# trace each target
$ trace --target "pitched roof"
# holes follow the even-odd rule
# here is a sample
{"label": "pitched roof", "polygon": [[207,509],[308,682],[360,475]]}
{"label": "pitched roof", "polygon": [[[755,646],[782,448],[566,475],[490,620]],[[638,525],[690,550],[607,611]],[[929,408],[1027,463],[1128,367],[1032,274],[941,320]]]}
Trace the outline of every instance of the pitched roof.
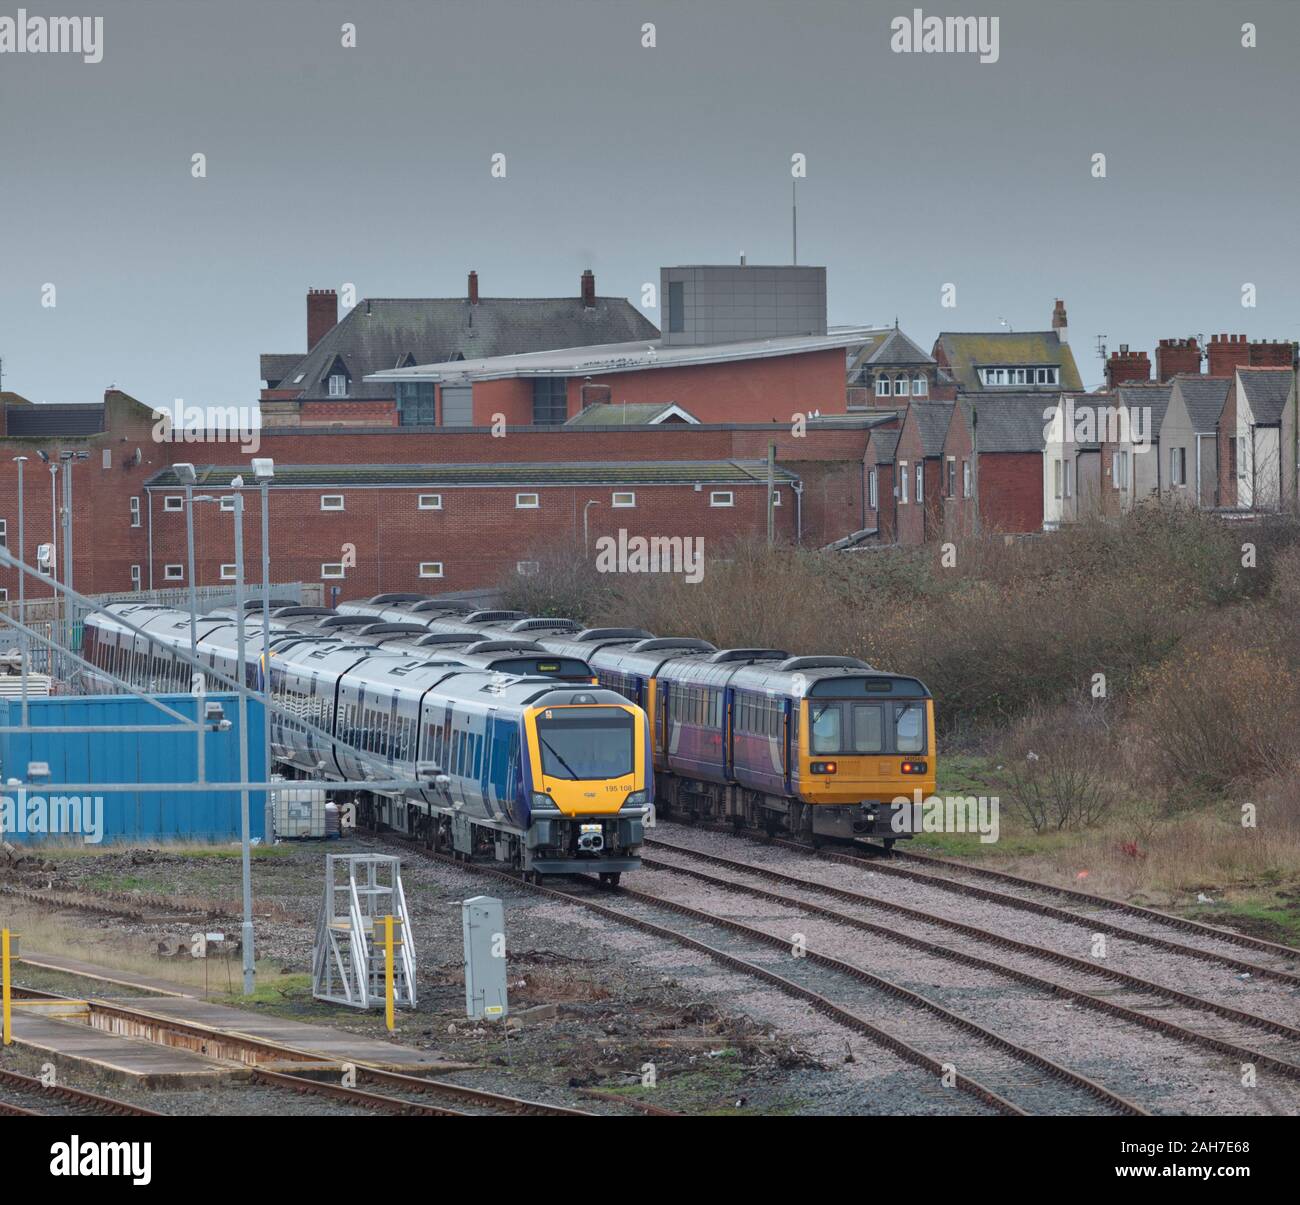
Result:
{"label": "pitched roof", "polygon": [[663,403],[598,403],[588,406],[564,424],[568,427],[659,425],[666,422],[697,424],[698,420],[673,402]]}
{"label": "pitched roof", "polygon": [[1146,429],[1151,437],[1156,438],[1160,432],[1172,393],[1172,384],[1126,384],[1119,386],[1117,391],[1120,404],[1131,409],[1144,407],[1149,408],[1151,421]]}
{"label": "pitched roof", "polygon": [[103,403],[88,404],[30,404],[6,405],[6,432],[11,437],[63,435],[61,436],[78,436],[102,433],[105,428],[105,408]]}
{"label": "pitched roof", "polygon": [[934,364],[934,359],[896,327],[876,334],[859,348],[851,349],[848,365],[848,373],[851,378],[867,367],[898,365]]}
{"label": "pitched roof", "polygon": [[952,416],[954,402],[913,402],[909,408],[915,420],[920,437],[923,456],[932,457],[941,455]]}
{"label": "pitched roof", "polygon": [[979,453],[1043,452],[1046,444],[1045,429],[1050,420],[1044,418],[1044,411],[1054,404],[1055,399],[1036,392],[1009,393],[990,391],[986,393],[966,395],[966,401],[973,415]]}
{"label": "pitched roof", "polygon": [[[480,464],[468,463],[420,465],[276,465],[271,488],[363,485],[401,487],[567,485],[763,484],[767,478],[767,461],[719,460],[715,461],[648,461],[561,463],[552,462]],[[234,476],[248,473],[247,466],[205,466],[196,466],[197,484],[206,488],[228,488]],[[180,484],[172,467],[159,470],[144,483],[147,489],[176,487]],[[775,469],[776,479],[784,483],[798,480],[798,476],[778,464]]]}
{"label": "pitched roof", "polygon": [[1230,377],[1217,378],[1188,375],[1173,378],[1173,386],[1182,398],[1195,432],[1206,433],[1216,430],[1232,382]]}
{"label": "pitched roof", "polygon": [[268,388],[276,388],[304,358],[303,353],[263,353],[260,357],[260,379],[266,382]]}
{"label": "pitched roof", "polygon": [[[941,349],[954,375],[965,390],[976,392],[985,390],[977,370],[982,367],[1037,367],[1060,366],[1059,384],[1038,386],[1039,391],[1082,391],[1083,387],[1069,344],[1060,342],[1057,330],[1031,332],[941,332],[935,346]],[[988,392],[1025,392],[1028,387],[1015,390],[994,386]]]}
{"label": "pitched roof", "polygon": [[520,354],[545,350],[658,338],[659,330],[624,298],[597,297],[590,309],[577,296],[560,298],[483,298],[472,307],[465,298],[405,299],[366,298],[356,305],[304,356],[285,369],[278,354],[262,356],[263,380],[269,368],[281,373],[280,389],[297,389],[301,400],[329,400],[327,377],[337,357],[341,359],[351,379],[349,397],[356,399],[392,397],[393,385],[364,380],[371,374],[412,365]]}
{"label": "pitched roof", "polygon": [[1238,378],[1257,425],[1280,423],[1283,410],[1290,397],[1295,375],[1289,369],[1269,368],[1238,368]]}
{"label": "pitched roof", "polygon": [[875,449],[875,459],[877,464],[893,464],[900,433],[899,429],[888,429],[886,430],[873,430],[870,435],[870,446]]}

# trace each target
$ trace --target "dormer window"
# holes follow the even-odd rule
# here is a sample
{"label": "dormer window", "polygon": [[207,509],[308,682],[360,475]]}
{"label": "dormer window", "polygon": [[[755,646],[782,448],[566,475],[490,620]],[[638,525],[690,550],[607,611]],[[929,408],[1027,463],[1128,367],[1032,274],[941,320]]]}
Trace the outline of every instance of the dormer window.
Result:
{"label": "dormer window", "polygon": [[347,395],[348,389],[348,381],[346,376],[342,374],[331,374],[328,380],[328,392],[330,397],[343,397]]}

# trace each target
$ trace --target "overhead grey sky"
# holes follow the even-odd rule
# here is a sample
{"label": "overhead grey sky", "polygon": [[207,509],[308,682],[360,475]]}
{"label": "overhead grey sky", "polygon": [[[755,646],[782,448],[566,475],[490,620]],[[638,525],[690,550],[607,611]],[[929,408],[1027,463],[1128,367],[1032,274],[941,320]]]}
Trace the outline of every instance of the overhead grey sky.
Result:
{"label": "overhead grey sky", "polygon": [[[924,14],[998,17],[999,56],[893,53],[890,21],[917,6],[868,0],[279,0],[275,1],[30,0],[28,14],[103,16],[103,61],[90,65],[73,55],[0,53],[0,343],[4,386],[40,402],[96,401],[111,383],[150,403],[238,404],[257,397],[259,352],[305,350],[305,289],[354,283],[358,296],[459,296],[473,267],[486,297],[576,293],[581,270],[593,268],[600,293],[638,300],[663,263],[789,262],[791,155],[808,157],[799,192],[799,259],[827,267],[831,322],[899,322],[927,349],[940,329],[1045,329],[1056,296],[1066,299],[1076,357],[1089,387],[1101,379],[1094,336],[1150,351],[1159,337],[1226,331],[1295,339],[1300,316],[1296,285],[1300,159],[1295,152],[1300,5],[1293,0],[952,0],[921,5]],[[957,308],[940,308],[944,283],[957,284]],[[1241,25],[1257,24],[1258,47],[1243,49]],[[491,177],[491,155],[506,154],[506,178]],[[341,46],[343,23],[356,23],[356,48]],[[1241,307],[1243,284],[1256,285],[1257,308]],[[206,155],[206,179],[191,176],[193,154]],[[657,46],[642,48],[643,23],[654,22]],[[1092,177],[1093,154],[1106,155],[1106,178]],[[56,286],[55,307],[41,306],[45,284]],[[0,0],[0,20],[19,9]]]}

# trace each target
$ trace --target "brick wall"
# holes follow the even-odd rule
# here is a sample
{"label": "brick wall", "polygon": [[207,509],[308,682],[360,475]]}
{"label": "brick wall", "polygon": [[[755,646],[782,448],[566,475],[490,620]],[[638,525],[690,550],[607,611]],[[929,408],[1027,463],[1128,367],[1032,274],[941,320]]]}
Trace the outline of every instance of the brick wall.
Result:
{"label": "brick wall", "polygon": [[1022,533],[1042,530],[1043,518],[1043,458],[1040,452],[1012,453],[982,453],[979,457],[978,473],[982,529],[987,532]]}
{"label": "brick wall", "polygon": [[1156,352],[1156,380],[1160,383],[1167,383],[1176,375],[1184,374],[1199,375],[1201,371],[1201,348],[1195,338],[1179,339],[1160,339]]}
{"label": "brick wall", "polygon": [[[895,454],[896,477],[900,485],[897,513],[897,543],[915,546],[925,541],[925,499],[916,497],[915,476],[917,463],[924,463],[920,436],[913,412],[909,410],[903,421]],[[927,464],[923,483],[927,492],[930,488],[929,475],[931,466]],[[903,477],[906,473],[907,502],[902,496]]]}

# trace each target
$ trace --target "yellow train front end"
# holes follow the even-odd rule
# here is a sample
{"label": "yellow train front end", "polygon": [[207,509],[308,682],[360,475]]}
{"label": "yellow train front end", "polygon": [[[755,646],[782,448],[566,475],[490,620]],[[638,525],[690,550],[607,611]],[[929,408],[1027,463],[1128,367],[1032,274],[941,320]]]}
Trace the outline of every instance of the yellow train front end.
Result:
{"label": "yellow train front end", "polygon": [[531,860],[536,874],[598,873],[603,881],[616,884],[621,872],[639,867],[639,849],[644,836],[644,822],[652,803],[653,777],[647,716],[639,707],[604,689],[573,696],[574,702],[545,704],[527,709],[523,718],[527,745],[526,786],[530,803],[530,840],[542,855]]}
{"label": "yellow train front end", "polygon": [[804,810],[804,830],[816,838],[881,840],[888,848],[895,840],[911,837],[918,805],[934,794],[936,787],[936,748],[934,702],[925,687],[915,679],[875,679],[870,686],[880,697],[806,697],[797,704],[798,761],[794,789]]}

